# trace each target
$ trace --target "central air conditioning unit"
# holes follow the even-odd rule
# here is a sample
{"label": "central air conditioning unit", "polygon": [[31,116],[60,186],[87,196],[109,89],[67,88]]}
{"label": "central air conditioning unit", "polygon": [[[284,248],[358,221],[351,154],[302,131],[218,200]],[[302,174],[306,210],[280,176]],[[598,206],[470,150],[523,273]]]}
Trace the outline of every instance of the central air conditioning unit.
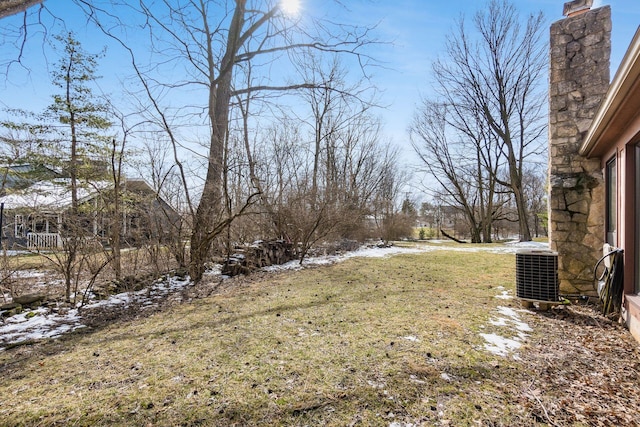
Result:
{"label": "central air conditioning unit", "polygon": [[525,300],[543,302],[559,302],[558,262],[558,253],[546,250],[521,250],[516,253],[516,294],[518,298]]}

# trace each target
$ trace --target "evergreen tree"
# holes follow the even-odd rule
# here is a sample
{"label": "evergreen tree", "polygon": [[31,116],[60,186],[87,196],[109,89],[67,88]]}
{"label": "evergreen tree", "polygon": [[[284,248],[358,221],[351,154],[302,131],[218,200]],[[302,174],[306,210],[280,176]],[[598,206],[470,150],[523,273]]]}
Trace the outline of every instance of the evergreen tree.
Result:
{"label": "evergreen tree", "polygon": [[96,75],[97,61],[104,53],[92,54],[85,51],[72,32],[55,37],[63,47],[63,52],[52,73],[52,84],[62,92],[53,96],[53,102],[47,109],[44,115],[45,122],[59,124],[50,128],[50,135],[56,136],[50,141],[57,147],[51,150],[70,181],[71,207],[65,214],[62,222],[64,258],[58,258],[56,263],[60,266],[65,279],[66,299],[70,301],[72,280],[75,272],[80,266],[82,259],[77,259],[85,242],[83,235],[86,231],[83,227],[78,197],[79,187],[83,181],[106,178],[108,170],[99,163],[109,151],[109,138],[105,136],[105,131],[110,128],[111,124],[107,117],[109,105],[94,95],[90,85],[98,78]]}
{"label": "evergreen tree", "polygon": [[107,174],[105,168],[99,166],[98,159],[103,158],[108,149],[110,139],[104,135],[104,131],[110,128],[111,124],[107,117],[108,105],[95,96],[89,85],[98,78],[95,73],[98,59],[102,57],[104,51],[98,54],[91,54],[85,51],[72,32],[54,37],[63,47],[63,53],[52,73],[52,84],[62,92],[53,96],[53,102],[47,109],[44,116],[52,122],[58,122],[60,126],[56,128],[57,138],[52,141],[58,148],[57,155],[60,165],[70,179],[71,193],[72,197],[71,212],[75,216],[78,212],[78,190],[79,180],[83,178],[88,179]]}

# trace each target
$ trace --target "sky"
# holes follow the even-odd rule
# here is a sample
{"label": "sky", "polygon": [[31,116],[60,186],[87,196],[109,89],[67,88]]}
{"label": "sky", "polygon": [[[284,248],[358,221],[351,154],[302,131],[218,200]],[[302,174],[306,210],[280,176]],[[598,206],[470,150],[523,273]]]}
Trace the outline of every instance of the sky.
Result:
{"label": "sky", "polygon": [[[487,2],[478,0],[452,0],[442,1],[396,0],[392,2],[376,2],[377,6],[370,9],[373,13],[372,19],[380,18],[380,28],[384,33],[384,38],[394,41],[393,48],[383,51],[383,59],[391,68],[381,73],[380,79],[385,93],[385,101],[390,104],[386,128],[398,143],[407,148],[407,128],[422,95],[429,95],[431,83],[430,71],[432,62],[443,55],[446,38],[451,32],[456,20],[463,16],[468,20]],[[594,8],[603,5],[610,5],[612,10],[612,34],[611,77],[613,77],[628,46],[640,23],[640,2],[636,0],[594,0]],[[513,3],[522,16],[542,11],[546,21],[545,28],[549,28],[552,23],[563,18],[563,0],[512,0]],[[548,29],[544,35],[548,41]]]}
{"label": "sky", "polygon": [[[343,0],[344,9],[339,12],[346,21],[368,26],[376,25],[375,37],[383,43],[372,48],[370,52],[381,65],[374,69],[372,81],[381,91],[381,104],[385,106],[379,113],[383,120],[385,133],[401,150],[404,159],[412,158],[407,129],[421,96],[429,96],[431,83],[430,71],[431,63],[439,56],[443,55],[446,36],[450,34],[456,19],[464,16],[470,19],[476,11],[486,4],[485,0],[372,0]],[[51,102],[52,87],[48,82],[48,67],[55,57],[43,47],[36,36],[25,47],[23,60],[26,67],[12,66],[7,76],[6,69],[0,69],[0,107],[23,108],[33,111],[40,111]],[[636,0],[595,0],[595,6],[611,5],[613,26],[611,67],[613,76],[640,22],[640,3]],[[44,21],[51,22],[50,15],[58,17],[57,26],[63,21],[67,28],[75,31],[86,50],[96,52],[104,45],[105,41],[68,0],[44,0],[50,14],[41,14]],[[545,27],[562,18],[564,0],[512,0],[522,16],[542,10],[546,19]],[[114,93],[114,88],[125,76],[116,52],[110,48],[107,58],[101,62],[99,87],[106,93]],[[18,15],[0,21],[0,61],[16,55],[17,47],[7,41],[5,28],[21,23],[22,16]],[[316,16],[333,13],[327,0],[300,0],[298,13]]]}

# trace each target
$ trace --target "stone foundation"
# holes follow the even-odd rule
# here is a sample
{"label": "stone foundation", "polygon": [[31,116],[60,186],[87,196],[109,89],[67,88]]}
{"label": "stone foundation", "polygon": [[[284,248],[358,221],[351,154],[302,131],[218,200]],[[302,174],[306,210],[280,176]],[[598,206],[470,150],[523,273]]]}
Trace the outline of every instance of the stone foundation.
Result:
{"label": "stone foundation", "polygon": [[609,6],[591,10],[582,8],[578,13],[566,13],[574,5],[584,7],[585,0],[566,3],[565,10],[566,18],[553,24],[551,28],[549,110],[549,197],[550,247],[559,254],[558,272],[561,293],[595,295],[593,268],[602,253],[604,238],[605,195],[602,171],[599,161],[586,159],[577,153],[596,112],[609,87],[611,34],[611,11]]}

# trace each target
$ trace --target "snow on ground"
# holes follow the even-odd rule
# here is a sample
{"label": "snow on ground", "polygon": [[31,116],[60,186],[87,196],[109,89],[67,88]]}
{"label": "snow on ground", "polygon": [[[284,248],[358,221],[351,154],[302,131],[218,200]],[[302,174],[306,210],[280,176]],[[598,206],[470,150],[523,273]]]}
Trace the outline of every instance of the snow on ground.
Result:
{"label": "snow on ground", "polygon": [[[508,307],[500,306],[497,309],[497,316],[490,319],[488,323],[492,326],[507,332],[511,335],[516,334],[511,338],[507,338],[497,333],[480,333],[480,335],[485,341],[484,348],[488,351],[499,356],[505,357],[515,352],[521,347],[522,343],[527,337],[526,333],[532,331],[529,325],[521,321],[518,311]],[[517,354],[512,357],[517,358]]]}
{"label": "snow on ground", "polygon": [[[48,338],[55,338],[65,333],[84,327],[81,311],[77,308],[67,310],[51,311],[45,308],[39,308],[20,313],[5,319],[4,323],[0,328],[0,350],[9,344],[32,340],[38,340]],[[188,280],[171,277],[157,282],[150,287],[137,292],[116,294],[104,300],[89,302],[81,310],[88,310],[98,307],[124,305],[134,303],[147,307],[157,304],[159,300],[172,293],[178,292],[192,283]]]}
{"label": "snow on ground", "polygon": [[495,298],[506,300],[514,299],[513,298],[512,291],[510,290],[504,290],[506,289],[502,286],[499,286],[495,289],[499,289],[497,290],[501,291],[500,295],[496,295]]}
{"label": "snow on ground", "polygon": [[1,251],[0,249],[0,255],[5,256],[13,256],[30,254],[33,252],[26,251],[10,250],[6,250],[2,249]]}
{"label": "snow on ground", "polygon": [[301,266],[299,260],[293,260],[284,264],[265,267],[262,270],[269,271],[296,270],[302,269],[308,266],[328,265],[340,262],[357,257],[386,257],[401,254],[418,253],[441,249],[442,248],[425,246],[417,247],[408,247],[393,246],[389,247],[363,247],[357,250],[338,255],[330,255],[311,257],[305,258]]}
{"label": "snow on ground", "polygon": [[36,340],[46,338],[55,338],[67,332],[83,327],[80,316],[77,309],[70,310],[65,314],[49,314],[47,309],[41,308],[24,312],[8,318],[5,323],[0,329],[0,346],[23,341]]}
{"label": "snow on ground", "polygon": [[28,279],[29,278],[42,278],[46,276],[45,272],[33,269],[29,269],[31,270],[19,270],[14,272],[13,275],[14,278]]}
{"label": "snow on ground", "polygon": [[302,269],[307,266],[332,264],[356,257],[383,257],[401,254],[420,253],[441,250],[460,252],[517,253],[519,250],[526,249],[548,250],[549,246],[548,243],[538,242],[520,242],[516,241],[508,242],[502,245],[495,244],[483,245],[462,244],[454,246],[436,246],[432,244],[445,243],[445,241],[439,240],[429,240],[429,245],[400,246],[382,247],[363,247],[355,251],[348,252],[340,255],[331,255],[305,258],[301,266],[297,259],[284,264],[264,267],[265,271],[297,270]]}
{"label": "snow on ground", "polygon": [[[78,308],[56,311],[41,308],[28,311],[6,318],[0,328],[0,351],[7,345],[24,341],[59,337],[65,333],[84,327],[82,314],[82,310],[105,306],[124,305],[134,303],[144,307],[153,306],[168,295],[182,290],[191,284],[190,280],[171,277],[158,281],[149,288],[133,293],[121,293],[100,301],[91,301],[80,310]],[[513,242],[502,245],[473,245],[443,246],[427,245],[380,247],[368,247],[339,255],[309,257],[300,265],[299,261],[292,261],[282,265],[266,267],[266,271],[301,269],[307,266],[332,264],[356,257],[386,257],[400,254],[417,253],[439,250],[467,252],[515,253],[522,248],[546,249],[549,245],[533,242],[521,243]],[[486,341],[485,348],[493,353],[504,356],[517,349],[524,338],[529,326],[520,322],[516,312],[505,307],[501,307],[496,318],[491,320],[492,326],[515,327],[518,331],[518,338],[508,339],[495,334],[481,334]],[[30,271],[23,274],[33,277],[43,277],[43,272]],[[220,268],[214,268],[207,273],[210,275],[220,275]],[[510,299],[509,291],[504,291],[497,298]],[[415,337],[403,337],[409,339]]]}

